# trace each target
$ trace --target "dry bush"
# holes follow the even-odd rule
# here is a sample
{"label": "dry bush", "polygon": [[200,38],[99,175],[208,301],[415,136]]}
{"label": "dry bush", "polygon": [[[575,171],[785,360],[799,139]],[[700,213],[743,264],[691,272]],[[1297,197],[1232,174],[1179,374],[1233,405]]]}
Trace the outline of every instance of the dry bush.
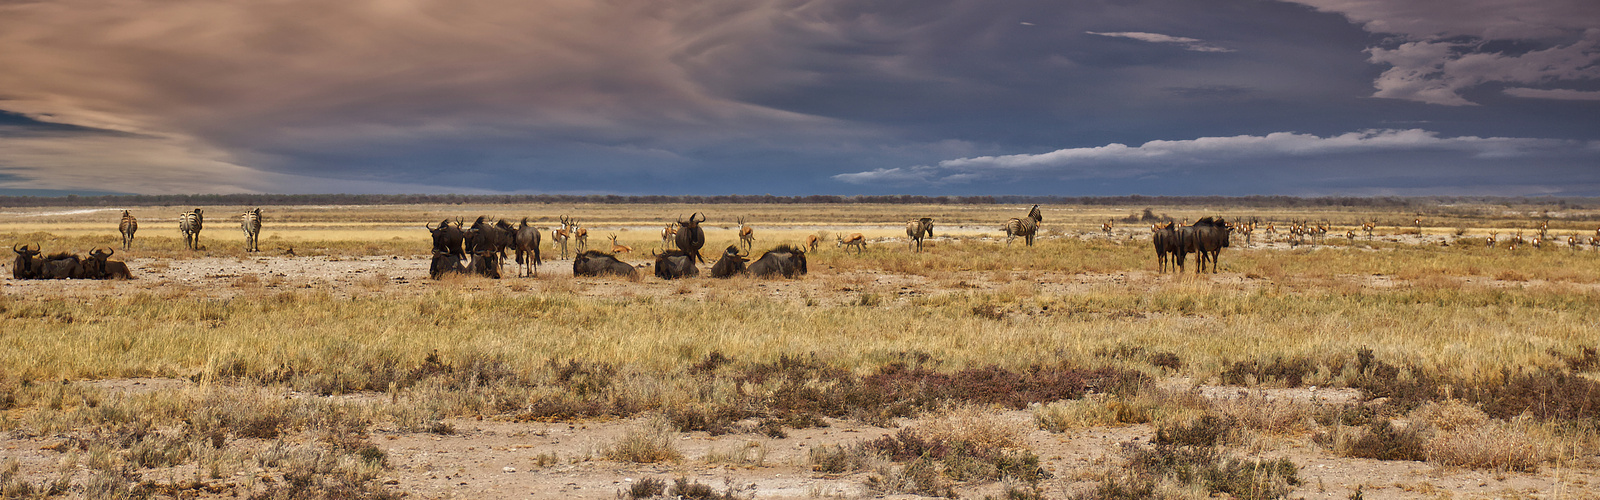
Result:
{"label": "dry bush", "polygon": [[1448,432],[1437,432],[1427,441],[1425,448],[1428,461],[1445,465],[1485,469],[1534,472],[1544,460],[1537,445],[1523,430],[1513,425],[1497,421],[1466,427],[1461,427]]}
{"label": "dry bush", "polygon": [[675,433],[670,424],[663,418],[651,418],[639,426],[629,431],[615,442],[603,450],[602,455],[609,460],[640,463],[654,463],[679,460],[683,457],[674,444]]}
{"label": "dry bush", "polygon": [[1002,449],[1017,448],[1021,446],[1023,429],[1015,423],[1002,420],[997,413],[975,405],[964,404],[934,413],[912,428],[934,440],[966,444],[981,449]]}

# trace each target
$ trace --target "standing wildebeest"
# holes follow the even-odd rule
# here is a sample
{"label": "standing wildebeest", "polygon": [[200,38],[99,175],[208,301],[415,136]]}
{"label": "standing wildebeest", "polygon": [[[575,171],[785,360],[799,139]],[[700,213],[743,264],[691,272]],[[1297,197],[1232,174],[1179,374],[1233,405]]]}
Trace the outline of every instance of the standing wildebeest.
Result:
{"label": "standing wildebeest", "polygon": [[746,256],[739,254],[736,246],[731,245],[726,248],[724,253],[711,270],[711,277],[716,278],[728,278],[738,274],[742,274],[746,272]]}
{"label": "standing wildebeest", "polygon": [[179,228],[184,237],[187,248],[194,250],[199,250],[199,235],[203,226],[203,217],[201,208],[196,208],[189,212],[180,213],[179,220]]}
{"label": "standing wildebeest", "polygon": [[1209,261],[1210,268],[1214,274],[1218,272],[1218,259],[1221,249],[1229,246],[1229,238],[1230,232],[1225,220],[1208,217],[1199,220],[1189,228],[1193,229],[1190,233],[1194,243],[1187,245],[1197,253],[1197,273],[1203,273]]}
{"label": "standing wildebeest", "polygon": [[682,250],[669,250],[655,255],[654,273],[657,277],[666,280],[697,276],[698,272],[693,256]]}
{"label": "standing wildebeest", "polygon": [[465,234],[462,228],[462,222],[458,219],[453,225],[450,220],[446,219],[436,228],[424,224],[433,237],[433,253],[445,253],[457,256],[465,256],[464,246]]}
{"label": "standing wildebeest", "polygon": [[133,279],[130,270],[124,262],[107,260],[114,254],[114,250],[107,248],[103,252],[98,248],[91,250],[89,258],[82,261],[84,277],[91,279],[117,279],[122,280]]}
{"label": "standing wildebeest", "polygon": [[1168,272],[1169,264],[1172,269],[1176,270],[1179,263],[1175,260],[1181,255],[1175,223],[1169,223],[1165,226],[1157,228],[1153,235],[1153,246],[1158,258],[1159,263],[1158,268],[1160,272]]}
{"label": "standing wildebeest", "polygon": [[17,255],[13,265],[13,277],[18,280],[39,278],[42,271],[43,261],[40,257],[41,251],[36,243],[31,250],[25,245],[19,247],[14,244],[14,251]]}
{"label": "standing wildebeest", "polygon": [[906,232],[910,239],[910,246],[920,252],[923,248],[923,243],[924,237],[933,237],[933,232],[934,224],[932,218],[925,217],[909,221],[906,223]]}
{"label": "standing wildebeest", "polygon": [[836,234],[836,247],[852,246],[858,249],[858,255],[863,252],[866,244],[863,233],[853,233],[847,237]]}
{"label": "standing wildebeest", "polygon": [[1007,244],[1010,245],[1016,236],[1023,236],[1027,246],[1033,246],[1034,237],[1037,231],[1038,225],[1042,220],[1042,216],[1038,205],[1033,205],[1026,217],[1009,219],[1004,225],[1004,229],[1007,236]]}
{"label": "standing wildebeest", "polygon": [[138,227],[137,220],[128,210],[124,210],[119,225],[119,230],[122,236],[122,246],[125,250],[131,248],[135,233]]}
{"label": "standing wildebeest", "polygon": [[597,251],[589,250],[579,254],[574,258],[573,271],[573,276],[591,276],[614,275],[631,279],[637,279],[637,272],[634,267],[617,259],[612,255]]}
{"label": "standing wildebeest", "polygon": [[703,213],[695,212],[689,219],[676,221],[680,228],[676,236],[676,243],[678,248],[694,256],[697,262],[704,263],[704,259],[700,252],[705,243],[705,236],[700,224],[707,221]]}
{"label": "standing wildebeest", "polygon": [[254,252],[259,251],[258,244],[258,240],[262,222],[261,210],[256,208],[241,214],[241,227],[245,235],[245,248],[247,252]]}
{"label": "standing wildebeest", "polygon": [[519,276],[537,275],[537,269],[541,262],[540,249],[541,237],[539,229],[529,225],[527,217],[523,217],[513,237],[513,242],[516,253],[516,261],[519,265]]}
{"label": "standing wildebeest", "polygon": [[740,227],[738,234],[740,242],[745,246],[746,252],[750,251],[754,241],[753,232],[753,228],[746,225],[743,217],[736,219]]}
{"label": "standing wildebeest", "polygon": [[781,275],[786,278],[792,278],[807,274],[807,265],[804,251],[785,244],[765,252],[762,257],[749,265],[748,272],[757,277],[767,277],[775,275]]}

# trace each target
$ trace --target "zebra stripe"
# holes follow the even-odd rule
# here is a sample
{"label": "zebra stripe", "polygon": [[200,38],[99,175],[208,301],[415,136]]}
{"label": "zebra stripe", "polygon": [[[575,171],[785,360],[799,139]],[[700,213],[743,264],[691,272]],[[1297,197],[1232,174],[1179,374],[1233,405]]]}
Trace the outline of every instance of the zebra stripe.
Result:
{"label": "zebra stripe", "polygon": [[119,231],[122,236],[122,246],[125,250],[130,249],[133,241],[134,235],[137,230],[137,220],[128,210],[124,210],[119,225]]}
{"label": "zebra stripe", "polygon": [[246,239],[245,244],[247,252],[254,252],[259,251],[258,244],[258,239],[262,224],[261,210],[257,208],[241,214],[241,228],[245,234]]}
{"label": "zebra stripe", "polygon": [[187,248],[194,250],[199,250],[199,234],[203,227],[203,218],[202,209],[197,208],[192,211],[181,213],[179,217],[179,228],[184,237]]}

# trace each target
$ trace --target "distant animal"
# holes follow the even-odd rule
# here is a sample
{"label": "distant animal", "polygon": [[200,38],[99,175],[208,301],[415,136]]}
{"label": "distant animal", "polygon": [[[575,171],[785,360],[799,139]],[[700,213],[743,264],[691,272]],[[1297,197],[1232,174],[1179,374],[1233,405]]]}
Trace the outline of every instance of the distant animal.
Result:
{"label": "distant animal", "polygon": [[612,244],[611,249],[612,253],[623,253],[632,252],[632,247],[621,245],[617,242],[617,236],[613,234],[608,236],[608,237]]}
{"label": "distant animal", "polygon": [[123,280],[134,279],[125,262],[108,260],[114,254],[114,250],[108,248],[103,251],[97,248],[91,250],[89,258],[80,262],[84,266],[83,273],[84,277],[91,279],[112,279]]}
{"label": "distant animal", "polygon": [[1355,232],[1354,230],[1347,230],[1345,234],[1347,240],[1353,241],[1356,237]]}
{"label": "distant animal", "polygon": [[[587,246],[588,232],[587,228],[580,227],[576,227],[573,233],[573,236],[576,243],[576,251],[581,252],[587,251],[588,247]],[[575,221],[572,225],[576,226]]]}
{"label": "distant animal", "polygon": [[1548,219],[1541,222],[1539,229],[1539,238],[1542,240],[1549,241],[1548,230]]}
{"label": "distant animal", "polygon": [[911,220],[906,223],[906,232],[910,240],[910,246],[916,251],[923,251],[923,242],[925,237],[933,237],[933,230],[934,226],[933,219],[928,217]]}
{"label": "distant animal", "polygon": [[1539,236],[1533,236],[1531,239],[1531,246],[1537,249],[1542,248],[1542,244],[1545,239]]}
{"label": "distant animal", "polygon": [[1169,223],[1165,226],[1155,229],[1152,239],[1152,244],[1158,259],[1158,272],[1168,272],[1169,267],[1173,270],[1178,269],[1179,262],[1176,261],[1181,254],[1181,249],[1177,240],[1177,231],[1174,223]]}
{"label": "distant animal", "polygon": [[1042,216],[1038,205],[1033,205],[1026,216],[1022,218],[1013,218],[1006,221],[1004,228],[1007,238],[1007,245],[1011,244],[1015,237],[1019,236],[1023,237],[1027,246],[1033,246],[1034,237],[1037,231],[1038,225],[1042,220]]}
{"label": "distant animal", "polygon": [[1363,223],[1362,229],[1369,240],[1373,239],[1373,231],[1375,230],[1377,223],[1375,219]]}
{"label": "distant animal", "polygon": [[693,256],[682,250],[669,250],[655,255],[654,273],[658,278],[669,280],[697,276],[698,272]]}
{"label": "distant animal", "polygon": [[19,280],[39,278],[42,272],[43,260],[40,256],[40,249],[36,243],[31,249],[26,245],[18,246],[14,244],[14,251],[17,255],[12,266],[13,278]]}
{"label": "distant animal", "polygon": [[728,278],[746,272],[746,256],[739,254],[737,246],[730,245],[726,248],[724,253],[711,269],[711,277],[716,278]]}
{"label": "distant animal", "polygon": [[617,259],[615,256],[594,250],[590,250],[580,253],[574,257],[573,270],[573,276],[594,276],[611,275],[633,279],[637,278],[637,272],[634,267]]}
{"label": "distant animal", "polygon": [[751,275],[758,277],[768,277],[780,275],[786,278],[792,278],[805,275],[807,271],[807,265],[804,251],[785,244],[774,248],[764,253],[762,257],[754,262],[749,264],[748,271]]}
{"label": "distant animal", "polygon": [[1508,243],[1508,247],[1513,250],[1517,249],[1524,241],[1521,230],[1518,230],[1514,236],[1510,239]]}
{"label": "distant animal", "polygon": [[1108,221],[1103,223],[1101,229],[1104,234],[1109,238],[1113,230],[1113,221]]}
{"label": "distant animal", "polygon": [[561,225],[562,226],[552,231],[552,244],[559,247],[559,253],[562,260],[568,258],[568,242],[571,235],[571,220],[566,216],[560,216]]}
{"label": "distant animal", "polygon": [[539,228],[529,225],[528,217],[523,217],[520,222],[513,236],[513,246],[515,250],[515,261],[519,266],[519,276],[537,276],[538,266],[543,262],[540,254],[541,236]]}
{"label": "distant animal", "polygon": [[1422,226],[1422,222],[1420,218],[1415,218],[1413,223],[1418,235],[1421,234]]}
{"label": "distant animal", "polygon": [[753,244],[754,239],[753,230],[750,226],[746,225],[744,218],[741,217],[736,220],[740,227],[738,234],[741,244],[745,245],[746,251],[748,252]]}
{"label": "distant animal", "polygon": [[1190,238],[1194,238],[1192,245],[1185,245],[1197,251],[1197,273],[1203,273],[1210,263],[1209,267],[1213,273],[1218,273],[1218,259],[1221,249],[1229,246],[1229,230],[1224,219],[1207,217],[1199,220],[1191,226]]}
{"label": "distant animal", "polygon": [[1486,239],[1486,247],[1492,248],[1495,246],[1497,238],[1497,233],[1491,233]]}
{"label": "distant animal", "polygon": [[704,263],[704,259],[700,252],[705,243],[705,235],[703,229],[699,226],[707,220],[703,213],[695,212],[686,220],[681,219],[677,221],[679,229],[675,237],[675,241],[678,248],[694,256],[697,262]]}
{"label": "distant animal", "polygon": [[180,213],[179,220],[179,228],[185,239],[186,247],[191,250],[199,250],[199,236],[203,226],[203,214],[201,208],[196,208],[189,212]]}
{"label": "distant animal", "polygon": [[457,256],[466,256],[464,248],[465,234],[462,228],[462,221],[458,220],[453,223],[445,218],[437,228],[424,224],[432,236],[434,253],[446,253]]}
{"label": "distant animal", "polygon": [[1580,246],[1579,238],[1574,235],[1569,235],[1567,239],[1567,243],[1570,249],[1576,249]]}
{"label": "distant animal", "polygon": [[258,240],[262,222],[261,210],[256,208],[241,214],[241,228],[245,235],[245,247],[246,252],[254,252],[259,251],[258,244]]}
{"label": "distant animal", "polygon": [[866,244],[863,233],[851,233],[848,237],[836,235],[837,247],[851,246],[856,248],[858,255],[862,253]]}
{"label": "distant animal", "polygon": [[1248,223],[1240,224],[1237,227],[1238,231],[1246,238],[1246,246],[1250,246],[1251,244],[1253,232],[1257,223],[1253,221]]}
{"label": "distant animal", "polygon": [[674,241],[677,231],[677,224],[675,223],[670,223],[664,227],[661,233],[662,241],[662,249],[669,249],[673,247]]}
{"label": "distant animal", "polygon": [[817,248],[820,238],[815,234],[807,235],[806,244],[808,251],[815,252]]}
{"label": "distant animal", "polygon": [[119,225],[119,231],[122,236],[122,248],[126,249],[130,249],[134,239],[138,226],[137,219],[131,215],[130,210],[124,210]]}

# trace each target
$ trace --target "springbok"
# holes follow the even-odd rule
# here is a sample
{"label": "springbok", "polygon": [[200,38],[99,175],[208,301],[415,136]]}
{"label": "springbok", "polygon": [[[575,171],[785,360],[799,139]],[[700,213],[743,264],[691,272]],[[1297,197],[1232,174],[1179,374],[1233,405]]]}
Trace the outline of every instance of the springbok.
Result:
{"label": "springbok", "polygon": [[753,229],[746,224],[743,217],[740,217],[736,219],[740,227],[738,233],[740,241],[746,248],[746,252],[749,252],[753,244],[754,238],[753,233]]}
{"label": "springbok", "polygon": [[1377,223],[1375,219],[1363,223],[1362,229],[1366,236],[1369,241],[1373,238],[1373,231],[1375,230]]}
{"label": "springbok", "polygon": [[612,244],[611,251],[613,254],[631,252],[632,248],[631,247],[618,244],[616,235],[612,234],[608,236]]}
{"label": "springbok", "polygon": [[1347,230],[1345,235],[1347,239],[1353,242],[1356,236],[1354,230]]}
{"label": "springbok", "polygon": [[816,252],[817,247],[820,239],[816,234],[807,235],[806,244],[810,252]]}
{"label": "springbok", "polygon": [[864,249],[866,242],[862,233],[852,233],[847,237],[836,235],[837,247],[851,246],[856,248],[859,255]]}
{"label": "springbok", "polygon": [[1567,243],[1570,249],[1576,250],[1580,246],[1579,238],[1574,235],[1569,235],[1567,238]]}
{"label": "springbok", "polygon": [[1110,238],[1113,230],[1113,221],[1107,221],[1102,224],[1101,230],[1105,234],[1107,238]]}
{"label": "springbok", "polygon": [[552,231],[552,244],[559,247],[560,255],[563,260],[569,257],[568,242],[571,232],[570,230],[571,222],[568,216],[560,216],[561,226]]}
{"label": "springbok", "polygon": [[[587,251],[587,242],[588,232],[586,228],[576,227],[573,233],[573,235],[576,241],[576,250],[580,253]],[[572,225],[576,226],[575,221]]]}
{"label": "springbok", "polygon": [[1497,239],[1497,233],[1491,233],[1486,240],[1486,247],[1492,248],[1496,245]]}
{"label": "springbok", "polygon": [[663,249],[669,249],[673,248],[674,241],[677,231],[677,226],[676,221],[665,226],[661,232]]}
{"label": "springbok", "polygon": [[119,230],[122,236],[122,246],[125,250],[130,249],[138,226],[136,218],[128,210],[124,210],[119,225]]}
{"label": "springbok", "polygon": [[1546,220],[1541,222],[1539,229],[1539,236],[1541,239],[1548,240],[1548,220]]}

